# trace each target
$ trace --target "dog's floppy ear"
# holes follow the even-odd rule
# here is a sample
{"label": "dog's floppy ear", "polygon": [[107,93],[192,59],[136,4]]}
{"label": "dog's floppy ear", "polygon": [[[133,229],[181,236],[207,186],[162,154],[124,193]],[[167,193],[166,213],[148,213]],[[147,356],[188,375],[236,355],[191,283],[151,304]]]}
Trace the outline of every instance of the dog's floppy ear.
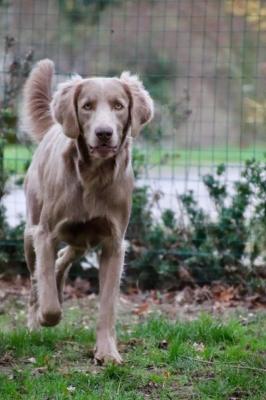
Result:
{"label": "dog's floppy ear", "polygon": [[153,101],[146,89],[144,88],[143,84],[136,75],[130,75],[128,71],[122,73],[120,78],[123,84],[125,84],[129,91],[132,101],[131,122],[131,126],[132,136],[136,137],[144,126],[146,124],[152,119],[154,111]]}
{"label": "dog's floppy ear", "polygon": [[80,87],[79,83],[82,82],[82,78],[80,76],[76,76],[69,81],[59,84],[57,89],[54,94],[53,99],[51,103],[51,109],[53,117],[56,121],[62,125],[63,129],[65,135],[73,139],[77,138],[81,132],[78,120],[77,112],[76,108],[78,95],[79,95]]}

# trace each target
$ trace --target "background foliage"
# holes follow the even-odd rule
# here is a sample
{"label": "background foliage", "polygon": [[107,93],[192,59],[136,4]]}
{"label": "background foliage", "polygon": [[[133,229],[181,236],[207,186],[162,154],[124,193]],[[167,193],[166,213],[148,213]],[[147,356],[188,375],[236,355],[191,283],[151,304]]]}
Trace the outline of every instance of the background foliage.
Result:
{"label": "background foliage", "polygon": [[[124,280],[125,291],[132,287],[173,289],[187,285],[205,284],[218,279],[263,291],[265,271],[266,183],[264,154],[265,150],[266,28],[266,6],[264,0],[175,1],[141,0],[137,2],[114,0],[59,0],[55,2],[22,0],[16,2],[0,1],[0,34],[8,35],[0,45],[0,60],[3,66],[1,71],[0,102],[0,269],[11,272],[10,265],[25,273],[22,245],[23,220],[15,226],[11,225],[4,201],[9,191],[20,189],[26,169],[30,161],[32,150],[18,124],[18,112],[22,86],[35,60],[48,56],[56,61],[58,81],[65,79],[72,70],[85,75],[119,75],[124,68],[139,73],[156,102],[155,119],[145,130],[134,152],[134,168],[137,181],[134,194],[132,214],[127,236],[129,244]],[[95,268],[84,271],[77,262],[71,273],[71,277],[88,276],[97,287],[97,272]],[[172,185],[170,190],[175,202],[156,210],[166,192],[168,179]],[[198,186],[203,185],[211,209],[204,208],[195,185],[190,189],[193,178]],[[160,192],[150,188],[151,177],[162,183]],[[240,176],[229,177],[233,170],[241,171]],[[181,182],[186,189],[181,191]]]}

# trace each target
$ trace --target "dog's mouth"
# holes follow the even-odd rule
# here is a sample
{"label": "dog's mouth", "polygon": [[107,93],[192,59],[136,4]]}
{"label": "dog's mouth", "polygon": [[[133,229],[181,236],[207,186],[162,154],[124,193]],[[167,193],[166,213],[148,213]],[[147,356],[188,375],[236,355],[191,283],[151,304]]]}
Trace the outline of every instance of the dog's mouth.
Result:
{"label": "dog's mouth", "polygon": [[110,155],[114,155],[116,153],[118,146],[112,146],[105,144],[100,144],[102,145],[94,146],[90,146],[90,153],[92,154],[96,154],[102,156],[100,157],[105,157]]}

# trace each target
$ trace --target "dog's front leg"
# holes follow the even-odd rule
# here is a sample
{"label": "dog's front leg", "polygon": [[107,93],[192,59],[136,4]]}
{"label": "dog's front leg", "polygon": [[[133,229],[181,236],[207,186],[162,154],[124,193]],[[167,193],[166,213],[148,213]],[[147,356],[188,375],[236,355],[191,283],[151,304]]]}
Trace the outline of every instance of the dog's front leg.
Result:
{"label": "dog's front leg", "polygon": [[124,254],[125,252],[123,243],[117,248],[109,247],[107,246],[103,248],[100,263],[100,270],[99,274],[100,286],[100,304],[99,319],[97,329],[97,337],[95,359],[102,362],[110,360],[114,361],[117,363],[121,363],[122,359],[117,349],[115,329],[116,305],[119,289],[120,280],[124,259]]}
{"label": "dog's front leg", "polygon": [[42,227],[38,227],[34,239],[34,243],[36,255],[36,274],[39,306],[38,315],[40,324],[44,326],[52,326],[58,324],[61,318],[61,308],[58,297],[57,290],[55,271],[56,243],[50,232],[46,230]]}

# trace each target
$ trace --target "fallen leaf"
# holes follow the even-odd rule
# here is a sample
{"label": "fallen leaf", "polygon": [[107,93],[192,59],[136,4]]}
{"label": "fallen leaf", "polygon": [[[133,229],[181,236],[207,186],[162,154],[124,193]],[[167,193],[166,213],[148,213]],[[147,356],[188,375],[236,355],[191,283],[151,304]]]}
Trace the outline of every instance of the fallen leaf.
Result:
{"label": "fallen leaf", "polygon": [[181,266],[180,266],[178,270],[178,274],[179,280],[183,283],[187,284],[190,283],[194,286],[195,285],[195,281],[191,274],[191,273],[187,267]]}
{"label": "fallen leaf", "polygon": [[72,385],[71,385],[67,387],[67,390],[71,393],[73,393],[76,389],[76,387]]}
{"label": "fallen leaf", "polygon": [[36,361],[35,357],[31,357],[27,359],[27,362],[30,363],[35,364],[36,362]]}
{"label": "fallen leaf", "polygon": [[163,340],[158,344],[158,348],[160,349],[164,349],[165,351],[168,347],[168,343],[167,340]]}
{"label": "fallen leaf", "polygon": [[133,310],[133,314],[138,315],[138,316],[143,315],[147,313],[148,313],[149,309],[149,304],[146,302],[140,305],[136,308]]}
{"label": "fallen leaf", "polygon": [[192,304],[194,301],[194,293],[193,289],[188,286],[189,287],[185,287],[181,292],[177,293],[176,298],[175,297],[176,304],[180,305],[187,304]]}
{"label": "fallen leaf", "polygon": [[165,371],[164,370],[163,375],[165,378],[169,378],[171,375],[171,374],[169,371]]}
{"label": "fallen leaf", "polygon": [[38,375],[43,373],[47,371],[47,367],[37,367],[39,368],[34,368],[32,372],[33,375]]}
{"label": "fallen leaf", "polygon": [[238,288],[233,286],[227,287],[221,284],[217,284],[213,286],[212,290],[215,300],[222,302],[228,302],[232,300],[238,296]]}
{"label": "fallen leaf", "polygon": [[195,299],[195,303],[196,302],[200,304],[206,301],[207,301],[211,300],[213,296],[211,290],[210,292],[210,288],[206,286],[202,286],[204,287],[196,288],[195,291],[194,295]]}
{"label": "fallen leaf", "polygon": [[200,343],[194,342],[192,346],[195,350],[199,352],[203,352],[205,349],[205,347],[203,343],[201,341]]}
{"label": "fallen leaf", "polygon": [[0,359],[0,365],[2,365],[13,364],[11,363],[15,360],[14,359],[11,354],[12,353],[7,352],[5,353],[4,353],[2,357]]}

